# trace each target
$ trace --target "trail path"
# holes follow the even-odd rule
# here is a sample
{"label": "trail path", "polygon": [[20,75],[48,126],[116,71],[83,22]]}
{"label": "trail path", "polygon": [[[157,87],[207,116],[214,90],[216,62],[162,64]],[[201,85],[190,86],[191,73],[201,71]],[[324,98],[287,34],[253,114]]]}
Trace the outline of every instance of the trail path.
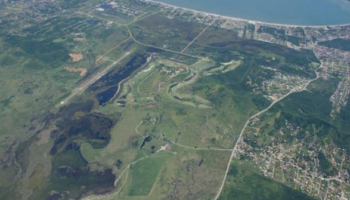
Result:
{"label": "trail path", "polygon": [[215,151],[232,151],[232,149],[228,149],[216,148],[210,148],[212,147],[204,148],[198,148],[187,146],[177,143],[172,142],[171,144],[182,147],[188,149],[196,150],[201,151],[212,151],[210,150]]}
{"label": "trail path", "polygon": [[197,39],[211,26],[215,21],[215,19],[212,23],[205,28],[191,41],[181,52],[182,53],[184,53]]}

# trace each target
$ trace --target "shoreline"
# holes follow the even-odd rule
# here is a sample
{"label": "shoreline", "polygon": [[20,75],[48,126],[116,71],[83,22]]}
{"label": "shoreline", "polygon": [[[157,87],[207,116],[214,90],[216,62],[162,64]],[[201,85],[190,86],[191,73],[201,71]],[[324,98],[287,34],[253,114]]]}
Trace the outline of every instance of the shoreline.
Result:
{"label": "shoreline", "polygon": [[160,2],[156,0],[140,0],[151,4],[156,4],[165,7],[177,9],[181,9],[187,11],[198,13],[215,17],[219,17],[224,19],[228,19],[232,20],[245,22],[253,24],[258,24],[274,26],[285,27],[290,27],[297,28],[295,27],[308,28],[323,28],[332,27],[330,28],[339,27],[350,26],[350,23],[345,24],[331,25],[302,25],[284,24],[274,23],[251,20],[234,17],[225,15],[221,15],[213,13],[206,12],[178,6],[162,2]]}

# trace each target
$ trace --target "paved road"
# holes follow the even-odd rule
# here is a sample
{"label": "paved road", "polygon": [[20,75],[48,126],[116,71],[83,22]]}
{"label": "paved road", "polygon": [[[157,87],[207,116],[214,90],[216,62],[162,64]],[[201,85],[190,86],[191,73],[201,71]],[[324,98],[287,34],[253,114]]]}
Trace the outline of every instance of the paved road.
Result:
{"label": "paved road", "polygon": [[87,81],[81,84],[78,88],[74,89],[72,93],[66,98],[62,101],[61,100],[60,105],[63,105],[69,102],[70,98],[71,99],[80,93],[83,92],[90,86],[98,80],[108,72],[111,68],[117,64],[127,56],[131,53],[129,52],[128,52],[123,55],[125,56],[123,56],[116,61],[114,62],[103,70],[99,72],[92,77]]}

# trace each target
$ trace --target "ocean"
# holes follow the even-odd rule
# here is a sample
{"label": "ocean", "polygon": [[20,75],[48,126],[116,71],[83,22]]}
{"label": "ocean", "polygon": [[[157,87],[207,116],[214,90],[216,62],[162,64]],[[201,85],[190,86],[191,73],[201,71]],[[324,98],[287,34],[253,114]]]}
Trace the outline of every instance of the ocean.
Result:
{"label": "ocean", "polygon": [[260,21],[272,23],[298,25],[329,25],[350,24],[350,0],[156,0],[158,1],[173,5],[211,13],[256,21]]}

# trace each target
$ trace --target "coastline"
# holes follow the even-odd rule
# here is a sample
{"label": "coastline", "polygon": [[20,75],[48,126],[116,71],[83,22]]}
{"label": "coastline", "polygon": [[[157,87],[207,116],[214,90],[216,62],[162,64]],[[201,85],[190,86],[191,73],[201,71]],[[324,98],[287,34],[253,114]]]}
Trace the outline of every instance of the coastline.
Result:
{"label": "coastline", "polygon": [[338,27],[350,26],[350,23],[345,24],[331,25],[301,25],[285,24],[275,23],[265,22],[253,20],[244,19],[230,16],[216,14],[203,11],[196,10],[173,5],[155,0],[143,0],[141,1],[147,2],[151,4],[156,4],[165,7],[177,9],[180,9],[191,12],[198,13],[219,18],[232,20],[250,23],[253,24],[257,24],[274,26],[285,27],[298,28],[296,27],[305,28],[325,28],[329,27],[333,28]]}

